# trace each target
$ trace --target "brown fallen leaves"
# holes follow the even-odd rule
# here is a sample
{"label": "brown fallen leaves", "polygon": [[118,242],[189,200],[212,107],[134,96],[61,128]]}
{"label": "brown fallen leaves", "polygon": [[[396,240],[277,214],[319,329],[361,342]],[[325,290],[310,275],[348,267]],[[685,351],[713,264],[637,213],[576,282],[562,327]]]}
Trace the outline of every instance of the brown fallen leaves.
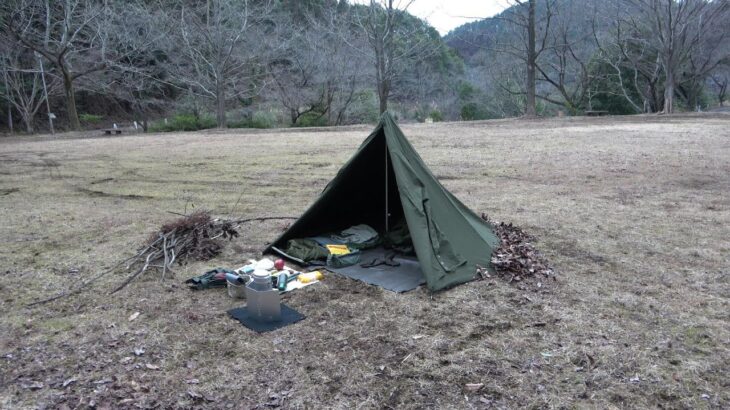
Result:
{"label": "brown fallen leaves", "polygon": [[493,226],[496,234],[501,242],[498,248],[494,250],[491,261],[498,275],[509,282],[517,282],[527,279],[533,278],[538,280],[542,278],[550,278],[555,279],[554,271],[547,260],[535,247],[533,243],[537,239],[511,223],[498,222],[490,220],[484,212],[480,217]]}

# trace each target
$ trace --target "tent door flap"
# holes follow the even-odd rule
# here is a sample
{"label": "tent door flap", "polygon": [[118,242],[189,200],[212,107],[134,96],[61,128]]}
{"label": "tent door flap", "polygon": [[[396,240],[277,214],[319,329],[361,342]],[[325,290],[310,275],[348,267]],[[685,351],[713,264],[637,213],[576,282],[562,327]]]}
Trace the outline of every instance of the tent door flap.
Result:
{"label": "tent door flap", "polygon": [[456,252],[444,233],[439,228],[435,221],[432,220],[429,210],[428,199],[424,199],[422,205],[423,210],[427,224],[429,239],[434,256],[441,267],[447,274],[453,272],[468,262]]}

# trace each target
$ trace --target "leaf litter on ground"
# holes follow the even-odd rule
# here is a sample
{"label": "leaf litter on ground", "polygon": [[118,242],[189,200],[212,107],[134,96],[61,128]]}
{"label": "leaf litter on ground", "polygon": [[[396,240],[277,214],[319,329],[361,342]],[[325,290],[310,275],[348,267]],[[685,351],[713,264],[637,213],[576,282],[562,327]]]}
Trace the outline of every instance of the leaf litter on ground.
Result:
{"label": "leaf litter on ground", "polygon": [[531,279],[535,280],[538,288],[542,287],[541,279],[555,279],[555,273],[546,257],[535,247],[536,237],[526,232],[521,228],[511,223],[499,222],[490,219],[487,214],[482,213],[481,217],[494,228],[495,233],[500,240],[500,244],[493,252],[491,261],[499,277],[511,283]]}

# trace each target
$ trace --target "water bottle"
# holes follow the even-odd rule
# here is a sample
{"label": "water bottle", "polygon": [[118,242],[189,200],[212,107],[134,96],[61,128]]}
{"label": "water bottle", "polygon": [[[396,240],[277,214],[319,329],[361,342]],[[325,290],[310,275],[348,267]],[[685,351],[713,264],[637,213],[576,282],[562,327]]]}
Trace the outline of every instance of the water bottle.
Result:
{"label": "water bottle", "polygon": [[298,280],[302,283],[308,283],[324,279],[324,275],[319,271],[312,271],[314,272],[303,273],[299,275]]}

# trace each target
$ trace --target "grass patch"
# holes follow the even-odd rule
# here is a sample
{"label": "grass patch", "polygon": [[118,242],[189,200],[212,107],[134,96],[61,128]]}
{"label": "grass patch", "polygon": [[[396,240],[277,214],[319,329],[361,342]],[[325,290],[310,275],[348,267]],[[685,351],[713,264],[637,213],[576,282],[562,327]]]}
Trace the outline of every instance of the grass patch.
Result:
{"label": "grass patch", "polygon": [[42,330],[54,333],[66,332],[75,329],[75,323],[73,319],[67,318],[53,318],[38,322],[37,327]]}
{"label": "grass patch", "polygon": [[150,125],[150,132],[164,132],[187,131],[194,131],[215,128],[217,124],[214,118],[208,115],[197,116],[190,114],[179,114],[169,119],[156,122]]}
{"label": "grass patch", "polygon": [[253,113],[250,118],[243,118],[236,120],[228,121],[228,128],[251,128],[264,129],[277,127],[277,119],[274,113],[263,111],[258,111]]}
{"label": "grass patch", "polygon": [[315,111],[311,111],[300,116],[297,120],[295,127],[322,127],[328,125],[326,116],[321,113]]}
{"label": "grass patch", "polygon": [[100,115],[90,114],[86,113],[83,113],[79,114],[79,119],[82,123],[89,124],[91,125],[96,124],[102,121],[104,117]]}

